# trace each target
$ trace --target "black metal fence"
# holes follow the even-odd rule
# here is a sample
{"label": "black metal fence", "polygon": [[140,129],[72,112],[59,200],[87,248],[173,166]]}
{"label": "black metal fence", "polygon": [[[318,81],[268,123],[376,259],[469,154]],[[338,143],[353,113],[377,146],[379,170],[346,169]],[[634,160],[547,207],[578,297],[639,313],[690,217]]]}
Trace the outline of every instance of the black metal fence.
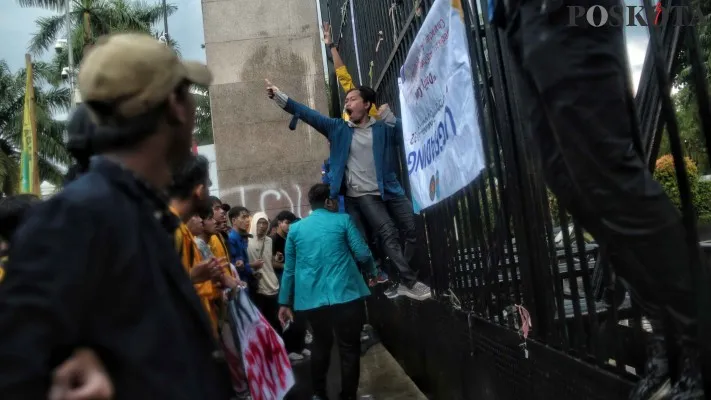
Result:
{"label": "black metal fence", "polygon": [[[519,106],[505,36],[485,22],[486,2],[463,1],[475,81],[486,167],[480,177],[458,193],[427,209],[420,220],[420,275],[431,283],[436,302],[415,303],[405,299],[387,300],[380,294],[369,302],[369,316],[387,346],[419,385],[435,399],[505,399],[520,395],[526,398],[624,399],[645,358],[643,343],[651,328],[605,261],[605,252],[559,205],[543,184],[542,169],[534,146],[518,115]],[[398,110],[397,72],[434,0],[321,0],[323,17],[331,23],[340,54],[356,82],[375,88],[381,101]],[[669,25],[653,33],[636,98],[647,157],[653,169],[663,129],[666,125],[674,141],[674,115],[662,107],[669,98],[669,76],[675,76],[682,47],[696,60],[691,62],[697,74],[704,76],[693,28]],[[527,342],[520,337],[521,306],[530,312],[533,330]],[[337,113],[344,93],[338,88],[331,70],[331,88]],[[706,130],[711,119],[707,102],[701,117]],[[708,99],[705,84],[697,98]]]}

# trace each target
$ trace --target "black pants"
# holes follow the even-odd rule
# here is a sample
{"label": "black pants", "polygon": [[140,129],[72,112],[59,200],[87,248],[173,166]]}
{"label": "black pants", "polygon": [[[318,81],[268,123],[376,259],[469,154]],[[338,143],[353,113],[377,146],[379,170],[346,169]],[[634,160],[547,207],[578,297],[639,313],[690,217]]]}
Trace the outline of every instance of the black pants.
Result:
{"label": "black pants", "polygon": [[363,323],[364,309],[364,300],[358,300],[350,302],[323,307],[305,312],[312,329],[313,336],[311,366],[312,384],[315,394],[326,398],[326,381],[333,344],[334,332],[337,339],[341,368],[341,400],[355,400],[357,393],[360,375],[360,334]]}
{"label": "black pants", "polygon": [[281,333],[282,329],[278,317],[278,312],[279,308],[277,295],[269,296],[258,293],[252,293],[252,299],[255,305],[277,333]]}
{"label": "black pants", "polygon": [[[610,260],[618,275],[627,282],[635,299],[650,317],[657,319],[670,319],[681,339],[692,340],[696,335],[697,312],[692,289],[690,258],[680,214],[654,180],[643,160],[626,59],[623,27],[570,26],[567,0],[558,7],[548,7],[544,14],[541,10],[541,0],[526,0],[516,11],[508,29],[510,43],[522,77],[516,96],[522,108],[522,118],[540,149],[546,182],[558,199],[598,241],[609,249]],[[575,0],[576,5],[609,7],[618,4],[618,0]]]}
{"label": "black pants", "polygon": [[294,320],[286,331],[281,334],[284,341],[284,344],[288,353],[296,353],[300,354],[306,347],[305,341],[306,329],[306,323],[304,314],[297,311],[294,315]]}
{"label": "black pants", "polygon": [[[399,272],[400,281],[410,288],[416,281],[416,274],[410,266],[410,262],[415,254],[417,240],[413,208],[409,199],[405,196],[395,198],[385,201],[379,196],[366,195],[358,197],[345,197],[346,210],[358,228],[367,240],[365,225],[380,239],[381,249],[385,256],[389,257]],[[404,239],[404,250],[400,243],[401,232]]]}

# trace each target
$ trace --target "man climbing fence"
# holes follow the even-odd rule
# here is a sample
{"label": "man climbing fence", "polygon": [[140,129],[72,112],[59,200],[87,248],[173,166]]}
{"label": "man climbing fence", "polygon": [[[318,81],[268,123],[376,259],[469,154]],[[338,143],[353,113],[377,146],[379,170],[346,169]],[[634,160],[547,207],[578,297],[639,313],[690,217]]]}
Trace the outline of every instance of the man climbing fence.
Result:
{"label": "man climbing fence", "polygon": [[[387,105],[382,105],[378,110],[381,120],[376,120],[368,116],[368,112],[375,102],[375,91],[363,86],[349,91],[346,97],[346,109],[351,121],[329,118],[291,99],[267,80],[267,95],[286,111],[298,117],[313,127],[329,140],[331,151],[331,198],[337,199],[343,185],[345,189],[347,211],[349,200],[357,205],[367,224],[373,227],[382,242],[384,253],[392,260],[399,272],[401,283],[397,288],[398,293],[417,300],[425,300],[431,297],[429,286],[417,280],[416,274],[409,264],[415,250],[415,226],[412,206],[397,178],[398,171],[396,138],[401,134],[401,126]],[[404,227],[407,232],[404,251],[400,243],[400,233],[395,223]]]}

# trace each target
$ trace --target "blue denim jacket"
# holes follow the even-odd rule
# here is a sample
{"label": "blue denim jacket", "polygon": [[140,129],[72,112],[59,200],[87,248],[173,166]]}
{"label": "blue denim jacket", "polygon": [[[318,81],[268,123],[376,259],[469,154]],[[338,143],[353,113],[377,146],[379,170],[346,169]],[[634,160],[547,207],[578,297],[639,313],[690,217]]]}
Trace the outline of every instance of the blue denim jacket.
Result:
{"label": "blue denim jacket", "polygon": [[[330,158],[331,198],[338,198],[344,183],[344,176],[354,130],[347,122],[339,118],[329,118],[312,109],[289,98],[286,103],[284,110],[307,123],[330,140]],[[399,169],[398,146],[398,139],[402,134],[402,125],[400,119],[396,119],[396,123],[392,126],[379,119],[372,127],[373,141],[373,153],[379,190],[384,200],[404,196],[404,191],[397,177]]]}
{"label": "blue denim jacket", "polygon": [[230,255],[230,261],[234,264],[239,260],[243,261],[245,268],[237,270],[241,280],[247,282],[249,277],[252,275],[252,270],[249,264],[249,259],[247,253],[248,237],[240,235],[235,229],[231,229],[228,235],[228,247]]}
{"label": "blue denim jacket", "polygon": [[374,277],[377,273],[370,250],[350,217],[346,214],[340,214],[317,208],[312,214],[300,221],[291,225],[287,236],[285,252],[285,263],[279,296],[279,304],[293,306],[293,310],[309,310],[325,306],[346,303],[369,295],[370,291],[367,286],[356,262],[368,264],[370,275]]}

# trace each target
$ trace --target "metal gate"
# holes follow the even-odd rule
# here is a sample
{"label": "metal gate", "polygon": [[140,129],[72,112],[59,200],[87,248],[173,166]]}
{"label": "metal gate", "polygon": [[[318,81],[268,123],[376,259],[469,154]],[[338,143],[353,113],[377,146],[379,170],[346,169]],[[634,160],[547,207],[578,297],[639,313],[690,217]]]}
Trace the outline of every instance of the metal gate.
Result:
{"label": "metal gate", "polygon": [[[645,359],[643,340],[651,328],[609,268],[596,242],[560,207],[545,186],[535,146],[519,119],[519,106],[505,37],[484,21],[486,2],[469,1],[464,5],[475,83],[487,167],[480,177],[458,193],[428,209],[419,219],[419,276],[431,284],[436,301],[417,303],[405,299],[387,300],[380,292],[369,301],[369,317],[390,351],[422,389],[434,399],[500,399],[519,398],[594,399],[625,398]],[[331,21],[334,41],[355,82],[375,88],[381,103],[387,102],[398,111],[397,74],[433,0],[320,0],[324,19]],[[636,98],[648,161],[653,168],[665,125],[673,142],[679,142],[673,109],[669,109],[669,77],[676,75],[678,55],[684,50],[702,83],[705,76],[693,27],[667,26],[651,30],[650,44]],[[705,84],[698,84],[703,133],[711,133],[708,97]],[[533,331],[526,342],[520,335],[520,305],[531,313]],[[332,110],[339,115],[343,96],[330,66]],[[682,195],[686,215],[693,216],[693,210]],[[693,217],[686,219],[690,230],[695,232]],[[681,5],[682,1],[668,0],[665,5]],[[674,156],[681,157],[680,146]],[[684,193],[684,178],[679,186]]]}

